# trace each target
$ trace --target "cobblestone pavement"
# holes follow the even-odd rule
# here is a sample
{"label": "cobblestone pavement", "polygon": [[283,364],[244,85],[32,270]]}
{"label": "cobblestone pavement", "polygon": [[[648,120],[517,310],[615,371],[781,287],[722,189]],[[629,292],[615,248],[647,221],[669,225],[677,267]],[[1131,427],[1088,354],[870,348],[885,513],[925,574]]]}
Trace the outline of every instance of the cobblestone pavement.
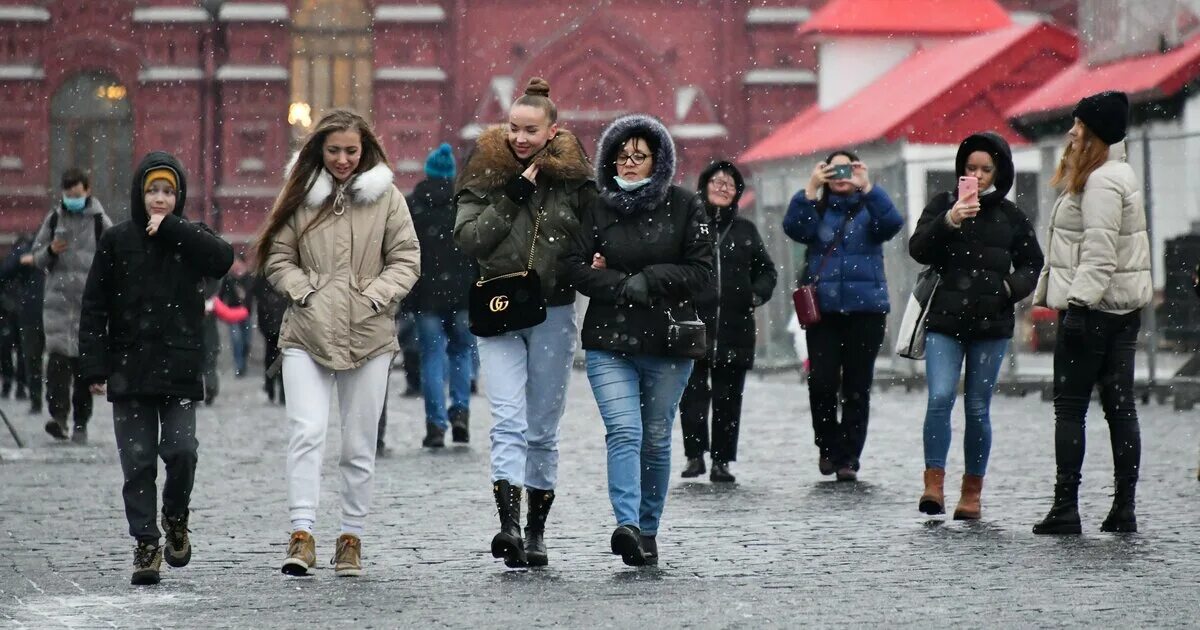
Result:
{"label": "cobblestone pavement", "polygon": [[[918,513],[924,395],[896,390],[875,393],[870,437],[859,484],[839,484],[817,474],[805,389],[791,374],[749,379],[737,486],[722,487],[677,478],[683,455],[676,428],[675,475],[660,538],[662,565],[656,569],[630,569],[606,551],[612,520],[605,489],[603,429],[584,374],[575,372],[563,431],[561,485],[550,523],[551,566],[543,570],[507,570],[487,552],[496,522],[487,475],[487,410],[483,398],[473,399],[474,436],[471,445],[431,452],[418,448],[423,426],[421,401],[392,394],[390,442],[396,453],[378,464],[374,510],[364,542],[367,577],[337,580],[326,566],[313,579],[286,578],[277,571],[288,539],[284,482],[285,417],[281,408],[267,405],[257,377],[225,381],[225,395],[198,415],[201,456],[193,503],[194,560],[186,569],[167,569],[158,588],[128,586],[132,544],[125,534],[110,405],[99,404],[89,447],[55,445],[19,402],[0,401],[31,445],[18,452],[7,433],[0,440],[0,627],[457,627],[699,627],[910,626],[1023,627],[1033,626],[1196,627],[1200,624],[1200,483],[1196,479],[1200,414],[1143,407],[1144,466],[1138,506],[1142,533],[1120,538],[1097,531],[1109,505],[1111,460],[1105,424],[1094,406],[1082,501],[1085,535],[1071,538],[1034,537],[1029,527],[1048,508],[1053,465],[1051,410],[1036,397],[995,399],[995,436],[982,523],[930,520]],[[337,432],[332,431],[316,539],[322,562],[331,556],[337,523],[336,476]],[[961,451],[950,462],[952,478],[961,470]],[[960,449],[961,417],[956,417],[955,448]]]}

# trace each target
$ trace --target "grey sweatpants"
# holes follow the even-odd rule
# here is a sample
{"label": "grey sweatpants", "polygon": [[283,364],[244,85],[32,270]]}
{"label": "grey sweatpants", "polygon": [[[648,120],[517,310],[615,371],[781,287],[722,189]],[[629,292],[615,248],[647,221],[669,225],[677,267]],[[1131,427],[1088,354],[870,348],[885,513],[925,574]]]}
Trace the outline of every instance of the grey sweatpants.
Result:
{"label": "grey sweatpants", "polygon": [[187,515],[197,460],[198,443],[195,437],[195,403],[191,400],[167,397],[155,397],[114,401],[114,426],[124,481],[122,492],[130,535],[139,540],[156,542],[162,537],[157,524],[157,459],[161,457],[166,467],[166,478],[163,490],[163,512],[174,516]]}

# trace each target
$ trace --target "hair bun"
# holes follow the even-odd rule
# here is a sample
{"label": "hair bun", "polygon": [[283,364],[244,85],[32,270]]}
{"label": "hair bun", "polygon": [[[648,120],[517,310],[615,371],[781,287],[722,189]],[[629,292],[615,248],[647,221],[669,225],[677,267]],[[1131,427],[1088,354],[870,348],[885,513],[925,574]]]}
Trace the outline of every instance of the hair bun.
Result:
{"label": "hair bun", "polygon": [[524,93],[526,95],[534,96],[549,97],[550,91],[550,84],[544,79],[539,77],[535,77],[530,79]]}

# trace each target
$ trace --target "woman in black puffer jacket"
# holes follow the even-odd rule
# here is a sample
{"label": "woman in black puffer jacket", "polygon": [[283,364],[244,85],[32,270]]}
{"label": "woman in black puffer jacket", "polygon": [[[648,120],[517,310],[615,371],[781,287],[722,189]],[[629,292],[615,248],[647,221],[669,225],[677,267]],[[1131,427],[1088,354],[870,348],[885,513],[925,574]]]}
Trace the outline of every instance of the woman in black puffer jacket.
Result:
{"label": "woman in black puffer jacket", "polygon": [[709,450],[709,414],[711,405],[712,421],[710,481],[731,482],[736,480],[728,465],[736,460],[743,391],[747,371],[753,367],[756,344],[755,309],[770,299],[777,281],[777,271],[753,222],[738,216],[738,205],[745,188],[743,176],[730,161],[716,161],[702,172],[696,189],[706,208],[710,229],[714,236],[719,254],[716,260],[717,285],[696,298],[701,319],[705,322],[710,342],[707,359],[697,361],[680,405],[680,415],[687,466],[681,475],[685,478],[697,477],[705,472],[704,453]]}
{"label": "woman in black puffer jacket", "polygon": [[656,536],[669,485],[672,423],[694,362],[669,348],[667,331],[672,315],[677,321],[694,319],[697,311],[691,301],[714,284],[712,234],[701,202],[693,192],[672,185],[676,164],[674,143],[664,124],[649,116],[633,115],[617,119],[603,132],[595,158],[599,201],[582,208],[579,234],[564,261],[568,279],[590,299],[582,332],[589,380],[606,428],[609,495],[618,526],[611,537],[611,551],[633,566],[657,562]]}
{"label": "woman in black puffer jacket", "polygon": [[1033,292],[1044,260],[1030,221],[1022,210],[1005,198],[1015,180],[1010,148],[1001,137],[991,132],[972,135],[961,143],[956,158],[956,175],[978,178],[979,195],[963,200],[951,191],[937,195],[924,210],[910,241],[910,253],[917,262],[935,267],[942,280],[931,300],[927,316],[926,366],[929,395],[924,427],[925,487],[918,509],[927,514],[944,514],[944,481],[946,460],[950,446],[951,416],[965,359],[965,405],[967,424],[964,438],[965,466],[961,497],[954,515],[956,519],[980,519],[980,498],[991,445],[990,402],[1015,324],[1014,304]]}

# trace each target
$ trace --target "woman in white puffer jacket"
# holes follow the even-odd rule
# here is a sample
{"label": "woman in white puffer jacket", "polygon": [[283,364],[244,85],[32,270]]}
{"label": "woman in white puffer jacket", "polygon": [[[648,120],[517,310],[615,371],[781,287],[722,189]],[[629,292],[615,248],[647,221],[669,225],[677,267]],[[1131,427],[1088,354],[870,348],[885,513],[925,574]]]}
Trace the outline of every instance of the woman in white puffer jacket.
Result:
{"label": "woman in white puffer jacket", "polygon": [[1109,425],[1114,464],[1115,494],[1112,509],[1100,528],[1107,532],[1136,532],[1134,497],[1140,461],[1140,435],[1133,388],[1136,345],[1140,328],[1140,310],[1151,302],[1153,293],[1149,240],[1140,182],[1126,159],[1125,137],[1129,111],[1128,98],[1122,92],[1105,92],[1084,98],[1074,110],[1075,123],[1069,134],[1069,142],[1052,183],[1062,190],[1051,216],[1046,263],[1035,292],[1035,303],[1061,311],[1054,360],[1055,451],[1057,471],[1054,504],[1046,518],[1032,528],[1036,534],[1077,534],[1082,532],[1077,502],[1085,444],[1084,421],[1092,391],[1100,384],[1102,405]]}

